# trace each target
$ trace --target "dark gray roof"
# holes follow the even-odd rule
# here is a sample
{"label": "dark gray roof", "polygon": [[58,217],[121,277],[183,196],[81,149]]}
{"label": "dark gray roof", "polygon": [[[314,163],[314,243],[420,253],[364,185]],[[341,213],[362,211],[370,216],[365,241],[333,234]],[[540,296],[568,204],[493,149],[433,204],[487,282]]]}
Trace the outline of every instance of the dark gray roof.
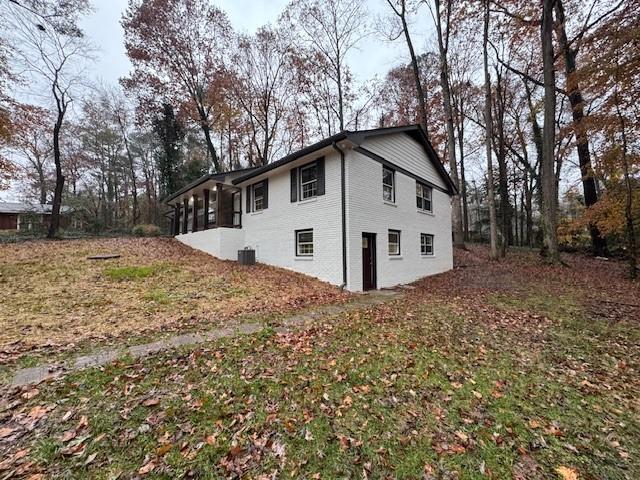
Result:
{"label": "dark gray roof", "polygon": [[344,131],[324,139],[307,147],[294,152],[278,160],[261,167],[256,168],[247,174],[239,177],[233,180],[233,184],[237,184],[277,168],[295,160],[305,155],[329,146],[333,143],[347,138],[349,132]]}
{"label": "dark gray roof", "polygon": [[[10,202],[0,202],[0,213],[17,214],[24,213],[47,214],[51,214],[52,210],[52,205],[46,204]],[[67,213],[71,211],[71,208],[67,206],[61,206],[61,213]]]}
{"label": "dark gray roof", "polygon": [[177,191],[171,194],[161,201],[163,203],[167,203],[173,200],[181,195],[198,186],[210,180],[223,180],[225,176],[241,172],[250,172],[258,167],[247,167],[249,168],[244,168],[230,171],[212,174],[206,174]]}
{"label": "dark gray roof", "polygon": [[450,177],[444,167],[423,129],[420,125],[408,125],[406,126],[400,126],[354,131],[350,131],[346,130],[290,154],[276,161],[264,166],[253,169],[249,172],[234,179],[232,184],[238,184],[262,174],[270,171],[311,153],[329,146],[336,142],[347,139],[356,144],[361,144],[365,139],[369,137],[395,133],[406,133],[423,146],[427,155],[447,186],[447,190],[451,195],[458,192]]}

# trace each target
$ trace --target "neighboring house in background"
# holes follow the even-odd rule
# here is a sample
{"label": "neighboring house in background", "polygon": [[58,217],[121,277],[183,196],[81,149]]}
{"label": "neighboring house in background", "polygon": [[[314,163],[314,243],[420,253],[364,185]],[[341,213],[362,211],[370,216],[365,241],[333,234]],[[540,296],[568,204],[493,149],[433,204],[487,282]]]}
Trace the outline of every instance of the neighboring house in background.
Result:
{"label": "neighboring house in background", "polygon": [[[52,205],[44,204],[37,204],[10,202],[0,202],[0,230],[11,230],[22,231],[45,227],[49,225],[52,209]],[[72,211],[69,207],[61,206],[61,224],[63,227],[68,225],[68,218],[64,216]]]}
{"label": "neighboring house in background", "polygon": [[451,269],[453,265],[451,222],[451,197],[456,190],[422,129],[416,125],[351,132],[344,131],[262,167],[205,176],[167,198],[164,202],[173,207],[172,227],[177,240],[223,259],[236,259],[240,249],[251,248],[256,250],[256,261],[301,272],[353,291],[390,287]]}

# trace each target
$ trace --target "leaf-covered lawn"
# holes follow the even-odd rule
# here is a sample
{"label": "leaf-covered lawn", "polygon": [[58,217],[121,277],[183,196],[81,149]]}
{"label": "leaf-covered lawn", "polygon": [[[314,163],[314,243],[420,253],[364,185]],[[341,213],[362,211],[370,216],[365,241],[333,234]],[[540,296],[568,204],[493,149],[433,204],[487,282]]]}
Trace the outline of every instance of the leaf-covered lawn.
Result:
{"label": "leaf-covered lawn", "polygon": [[[0,289],[2,293],[0,312],[0,363],[13,362],[19,356],[71,350],[78,346],[161,332],[212,328],[237,317],[276,315],[313,305],[344,301],[346,296],[333,287],[302,275],[261,265],[249,268],[238,267],[237,263],[221,261],[169,239],[114,238],[64,241],[37,241],[0,245]],[[121,258],[108,260],[90,260],[86,257],[97,254],[120,254]]]}
{"label": "leaf-covered lawn", "polygon": [[347,478],[640,479],[640,379],[638,375],[640,347],[639,286],[625,280],[619,264],[566,256],[568,267],[539,266],[536,255],[522,252],[497,265],[485,262],[483,248],[457,254],[457,270],[421,281],[405,297],[383,305],[324,319],[312,328],[280,335],[267,328],[260,333],[137,361],[125,360],[50,383],[5,393],[0,421],[1,475],[13,471],[17,475],[41,475],[64,478]]}

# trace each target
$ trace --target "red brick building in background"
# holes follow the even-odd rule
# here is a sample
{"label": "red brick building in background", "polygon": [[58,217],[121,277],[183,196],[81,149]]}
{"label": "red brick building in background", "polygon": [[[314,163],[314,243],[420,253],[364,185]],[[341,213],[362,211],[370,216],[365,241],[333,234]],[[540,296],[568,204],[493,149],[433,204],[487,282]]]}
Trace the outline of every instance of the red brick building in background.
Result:
{"label": "red brick building in background", "polygon": [[[52,205],[44,204],[35,204],[11,202],[0,202],[0,230],[10,230],[21,231],[47,227],[51,218]],[[69,215],[71,211],[70,207],[61,206],[61,225],[63,228],[69,225]]]}

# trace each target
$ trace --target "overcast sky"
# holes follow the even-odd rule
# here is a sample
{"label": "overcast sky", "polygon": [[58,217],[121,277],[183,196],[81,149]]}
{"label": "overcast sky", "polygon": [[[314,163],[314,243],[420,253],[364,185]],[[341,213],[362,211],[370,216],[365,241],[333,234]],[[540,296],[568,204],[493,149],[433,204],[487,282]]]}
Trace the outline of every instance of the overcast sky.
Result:
{"label": "overcast sky", "polygon": [[[126,55],[123,42],[123,30],[119,22],[129,0],[92,0],[94,12],[81,21],[81,26],[95,49],[95,61],[87,67],[87,81],[94,84],[113,85],[130,72],[130,64]],[[357,82],[364,82],[376,76],[383,78],[389,69],[408,62],[408,53],[404,38],[391,42],[383,40],[380,34],[374,33],[362,41],[358,49],[351,52],[348,59],[349,66]],[[241,33],[253,33],[261,26],[275,22],[290,0],[210,0],[226,12],[235,31]],[[427,9],[423,7],[410,21],[414,46],[418,52],[424,51],[428,41],[433,43],[433,26]],[[390,9],[385,0],[365,0],[372,27],[384,16],[389,14]],[[15,93],[23,101],[31,103],[40,103],[48,100],[48,95],[44,98],[33,90],[34,84],[28,84]],[[15,183],[8,191],[0,192],[0,200],[18,199],[19,195],[19,186]]]}
{"label": "overcast sky", "polygon": [[[123,31],[120,25],[120,18],[127,5],[127,0],[93,0],[95,12],[83,21],[82,25],[87,35],[98,50],[94,69],[96,79],[108,84],[117,82],[119,78],[127,74],[130,68],[123,44]],[[376,75],[382,78],[390,68],[408,61],[407,48],[402,38],[392,43],[384,41],[376,34],[361,42],[360,50],[352,52],[349,59],[349,64],[357,80],[364,81]],[[237,32],[252,33],[261,26],[270,23],[274,23],[287,4],[288,0],[212,0],[212,2],[227,13],[233,27]],[[422,51],[427,42],[431,37],[431,22],[428,11],[423,8],[413,20],[412,32],[416,49]],[[386,0],[368,0],[367,5],[373,24],[375,19],[389,10]]]}

